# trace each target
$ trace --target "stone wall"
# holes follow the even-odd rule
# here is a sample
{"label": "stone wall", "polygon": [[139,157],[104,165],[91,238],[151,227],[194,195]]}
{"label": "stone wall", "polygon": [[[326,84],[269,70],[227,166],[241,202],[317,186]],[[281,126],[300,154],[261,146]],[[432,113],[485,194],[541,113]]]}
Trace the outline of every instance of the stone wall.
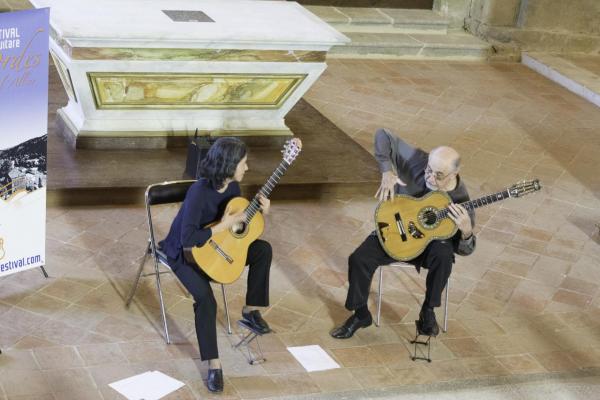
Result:
{"label": "stone wall", "polygon": [[600,53],[600,0],[434,0],[434,9],[450,19],[452,29],[464,28],[476,35],[491,42],[497,51],[516,54],[521,50],[538,51]]}
{"label": "stone wall", "polygon": [[600,0],[524,0],[527,6],[518,24],[525,29],[537,29],[555,31],[565,31],[582,34],[591,35],[600,35]]}
{"label": "stone wall", "polygon": [[469,8],[471,4],[472,0],[434,0],[433,9],[443,15],[449,18],[450,22],[449,28],[454,29],[462,29],[464,26],[464,22],[466,17],[469,13]]}
{"label": "stone wall", "polygon": [[445,16],[449,17],[451,22],[450,27],[457,29],[465,27],[465,20],[470,18],[478,21],[496,26],[515,26],[521,2],[521,0],[435,0],[433,9]]}

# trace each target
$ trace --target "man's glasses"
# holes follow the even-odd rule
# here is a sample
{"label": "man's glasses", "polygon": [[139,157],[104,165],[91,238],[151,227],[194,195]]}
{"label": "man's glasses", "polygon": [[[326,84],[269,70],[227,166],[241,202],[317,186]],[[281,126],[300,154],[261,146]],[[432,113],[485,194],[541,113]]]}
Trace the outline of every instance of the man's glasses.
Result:
{"label": "man's glasses", "polygon": [[433,175],[436,180],[439,181],[440,181],[448,177],[452,173],[444,174],[443,172],[439,171],[433,171],[429,165],[427,165],[427,166],[425,169],[425,174],[428,175]]}

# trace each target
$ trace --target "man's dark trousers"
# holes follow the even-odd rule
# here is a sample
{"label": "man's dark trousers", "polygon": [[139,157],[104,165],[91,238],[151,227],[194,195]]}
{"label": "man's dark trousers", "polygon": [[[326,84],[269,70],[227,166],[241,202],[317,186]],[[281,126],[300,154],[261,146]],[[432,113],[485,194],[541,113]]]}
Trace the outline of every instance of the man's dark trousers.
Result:
{"label": "man's dark trousers", "polygon": [[[350,256],[348,261],[349,267],[348,272],[349,288],[345,305],[348,310],[355,310],[360,307],[366,306],[373,276],[378,267],[395,262],[382,248],[376,235],[371,234],[365,240]],[[422,267],[428,269],[425,298],[423,305],[433,308],[441,306],[441,294],[451,273],[454,257],[452,242],[445,240],[441,241],[437,240],[431,242],[420,256],[408,262],[416,266],[418,270]]]}

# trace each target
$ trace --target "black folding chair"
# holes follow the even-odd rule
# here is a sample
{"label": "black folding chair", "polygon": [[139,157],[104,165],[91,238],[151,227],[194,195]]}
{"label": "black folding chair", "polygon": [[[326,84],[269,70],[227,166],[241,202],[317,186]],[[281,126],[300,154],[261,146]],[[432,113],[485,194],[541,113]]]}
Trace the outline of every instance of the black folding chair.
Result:
{"label": "black folding chair", "polygon": [[[157,288],[164,328],[166,342],[169,344],[170,340],[163,297],[161,286],[160,275],[163,273],[172,272],[166,256],[161,250],[157,248],[152,221],[151,206],[182,203],[190,186],[197,181],[193,180],[182,180],[149,185],[145,193],[145,201],[147,213],[149,230],[149,236],[148,245],[143,259],[138,270],[134,284],[126,302],[128,308],[138,288],[139,282],[141,277],[155,275]],[[148,253],[151,254],[154,260],[154,272],[143,275],[143,270]],[[231,327],[226,296],[225,286],[221,283],[224,304],[227,321],[227,331],[231,335]],[[169,270],[165,271],[159,271],[159,263],[164,266]]]}

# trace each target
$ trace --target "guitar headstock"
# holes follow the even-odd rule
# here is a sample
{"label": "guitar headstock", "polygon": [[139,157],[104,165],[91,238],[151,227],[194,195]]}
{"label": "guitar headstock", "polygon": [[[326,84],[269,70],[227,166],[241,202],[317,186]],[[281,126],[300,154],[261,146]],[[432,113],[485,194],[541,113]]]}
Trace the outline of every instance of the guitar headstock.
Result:
{"label": "guitar headstock", "polygon": [[511,197],[520,197],[540,190],[542,186],[541,185],[538,178],[533,180],[519,182],[511,186],[507,189]]}
{"label": "guitar headstock", "polygon": [[287,164],[292,164],[300,152],[302,148],[302,141],[298,138],[293,138],[285,143],[284,147],[282,151],[283,155],[283,159],[285,160]]}

